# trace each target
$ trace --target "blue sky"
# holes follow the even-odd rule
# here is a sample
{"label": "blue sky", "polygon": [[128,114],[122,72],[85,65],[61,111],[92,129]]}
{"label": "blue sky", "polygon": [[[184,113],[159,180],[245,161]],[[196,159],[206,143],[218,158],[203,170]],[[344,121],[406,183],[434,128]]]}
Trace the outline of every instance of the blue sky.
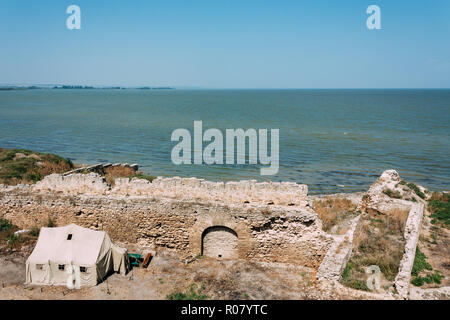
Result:
{"label": "blue sky", "polygon": [[[82,84],[86,85],[163,86],[222,88],[450,88],[450,0],[421,1],[348,1],[289,1],[201,0],[143,1],[56,0],[52,1],[0,0],[0,84]],[[380,5],[382,30],[368,30],[366,26],[366,8],[372,4]],[[66,9],[71,3],[81,7],[81,30],[67,30],[66,25]]]}

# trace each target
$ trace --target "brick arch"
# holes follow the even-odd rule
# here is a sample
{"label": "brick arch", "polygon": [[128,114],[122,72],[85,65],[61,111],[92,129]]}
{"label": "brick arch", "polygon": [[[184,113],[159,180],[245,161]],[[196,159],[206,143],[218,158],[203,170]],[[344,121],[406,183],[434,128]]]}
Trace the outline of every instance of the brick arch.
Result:
{"label": "brick arch", "polygon": [[232,229],[228,227],[220,225],[217,225],[206,228],[202,233],[201,242],[201,255],[209,257],[222,258],[229,259],[238,257],[238,234]]}

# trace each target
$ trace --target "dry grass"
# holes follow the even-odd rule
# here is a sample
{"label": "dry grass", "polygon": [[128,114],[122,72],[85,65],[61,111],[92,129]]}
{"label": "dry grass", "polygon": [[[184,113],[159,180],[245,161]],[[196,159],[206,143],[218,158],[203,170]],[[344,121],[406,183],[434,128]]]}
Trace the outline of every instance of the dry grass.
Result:
{"label": "dry grass", "polygon": [[403,235],[403,234],[408,216],[408,211],[400,210],[402,209],[395,208],[385,213],[384,219],[385,221],[385,225],[389,233],[395,234],[398,235]]}
{"label": "dry grass", "polygon": [[356,205],[351,202],[350,200],[342,198],[327,198],[324,200],[316,200],[314,203],[314,210],[318,215],[322,222],[323,230],[327,232],[334,226],[350,218],[355,216]]}
{"label": "dry grass", "polygon": [[116,177],[117,178],[135,178],[144,179],[149,181],[153,181],[156,177],[143,174],[141,171],[135,171],[134,169],[130,167],[120,166],[115,166],[113,167],[109,167],[104,169],[102,175],[104,175],[107,183],[112,186],[114,186]]}
{"label": "dry grass", "polygon": [[104,174],[106,181],[109,185],[114,186],[116,177],[117,178],[123,178],[133,176],[135,175],[135,170],[130,167],[120,166],[112,166],[104,169]]}
{"label": "dry grass", "polygon": [[361,217],[360,223],[354,234],[354,251],[343,275],[342,283],[353,288],[357,283],[358,289],[365,288],[361,283],[365,283],[367,275],[365,272],[365,268],[372,265],[377,265],[387,281],[392,282],[398,272],[399,264],[403,256],[405,241],[403,235],[406,221],[408,216],[408,212],[399,209],[395,209],[384,214],[374,211],[364,213]]}
{"label": "dry grass", "polygon": [[109,175],[113,177],[127,177],[131,176],[135,174],[135,170],[134,169],[130,167],[120,166],[113,166],[105,168],[105,175]]}

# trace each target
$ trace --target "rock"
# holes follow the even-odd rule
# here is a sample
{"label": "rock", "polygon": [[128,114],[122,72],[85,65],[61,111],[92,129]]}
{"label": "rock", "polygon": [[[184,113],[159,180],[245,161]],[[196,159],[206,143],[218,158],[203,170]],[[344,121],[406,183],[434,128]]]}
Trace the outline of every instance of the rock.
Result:
{"label": "rock", "polygon": [[59,174],[52,174],[46,177],[42,180],[38,182],[33,186],[33,190],[38,191],[46,191],[61,192],[71,194],[79,194],[83,193],[88,194],[106,194],[110,188],[103,177],[95,173],[84,174],[77,173],[64,176]]}
{"label": "rock", "polygon": [[395,279],[395,286],[400,296],[406,299],[408,295],[411,278],[411,273],[414,262],[417,244],[419,238],[420,228],[424,211],[424,205],[421,203],[417,203],[412,206],[407,219],[404,233],[404,237],[406,241],[403,258],[400,262],[399,271]]}
{"label": "rock", "polygon": [[25,154],[21,153],[16,153],[15,155],[15,159],[20,159],[27,158],[27,156]]}
{"label": "rock", "polygon": [[391,198],[384,192],[389,189],[394,193],[397,193],[401,195],[405,192],[400,186],[401,179],[398,173],[394,170],[385,170],[382,174],[370,187],[366,194],[362,198],[361,205],[357,208],[364,210],[371,209],[382,213],[386,213],[394,209],[400,209],[408,212],[411,207],[412,202],[406,200]]}
{"label": "rock", "polygon": [[42,158],[38,155],[36,154],[32,154],[27,157],[30,158],[40,161],[41,159]]}
{"label": "rock", "polygon": [[427,289],[423,289],[415,287],[412,287],[410,291],[410,299],[413,300],[450,300],[450,287],[446,287]]}

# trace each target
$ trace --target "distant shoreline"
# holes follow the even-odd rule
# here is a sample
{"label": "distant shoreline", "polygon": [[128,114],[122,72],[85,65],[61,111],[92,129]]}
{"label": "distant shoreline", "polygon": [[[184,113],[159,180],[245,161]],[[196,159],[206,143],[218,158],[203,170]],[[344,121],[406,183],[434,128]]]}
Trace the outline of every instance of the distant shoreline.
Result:
{"label": "distant shoreline", "polygon": [[53,86],[0,86],[0,91],[23,90],[48,90],[69,89],[73,89],[77,90],[81,89],[88,90],[103,90],[107,89],[122,90],[132,89],[139,90],[176,90],[172,87],[146,87],[148,86],[140,87],[124,87],[116,86],[98,87],[92,86],[70,85],[55,85]]}

